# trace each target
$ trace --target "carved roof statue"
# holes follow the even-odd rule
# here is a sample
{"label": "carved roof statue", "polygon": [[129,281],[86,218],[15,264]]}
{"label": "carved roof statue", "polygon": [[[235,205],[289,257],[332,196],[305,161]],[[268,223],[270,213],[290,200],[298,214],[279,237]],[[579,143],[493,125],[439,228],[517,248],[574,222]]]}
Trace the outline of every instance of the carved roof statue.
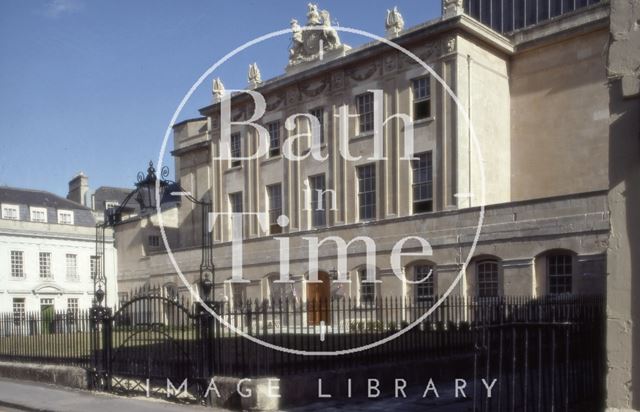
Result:
{"label": "carved roof statue", "polygon": [[388,37],[396,37],[399,33],[399,32],[403,30],[404,26],[404,21],[402,16],[399,12],[396,6],[394,6],[393,10],[387,10],[387,15],[385,23],[385,27]]}
{"label": "carved roof statue", "polygon": [[316,4],[308,3],[308,7],[307,18],[308,20],[307,25],[320,25],[321,23],[320,16],[318,10],[318,8]]}
{"label": "carved roof statue", "polygon": [[334,51],[344,52],[350,48],[342,44],[336,30],[332,27],[330,13],[326,10],[319,11],[317,4],[308,3],[307,24],[305,27],[301,27],[296,19],[291,20],[292,43],[289,52],[289,67],[305,62],[308,62],[324,58],[326,53],[336,52]]}
{"label": "carved roof statue", "polygon": [[214,97],[214,102],[220,102],[225,91],[225,88],[220,78],[217,78],[213,80],[213,85],[212,90]]}
{"label": "carved roof statue", "polygon": [[443,0],[443,17],[446,18],[462,14],[464,13],[463,0]]}
{"label": "carved roof statue", "polygon": [[249,85],[251,88],[255,88],[259,86],[262,82],[260,70],[255,62],[249,65],[248,78]]}

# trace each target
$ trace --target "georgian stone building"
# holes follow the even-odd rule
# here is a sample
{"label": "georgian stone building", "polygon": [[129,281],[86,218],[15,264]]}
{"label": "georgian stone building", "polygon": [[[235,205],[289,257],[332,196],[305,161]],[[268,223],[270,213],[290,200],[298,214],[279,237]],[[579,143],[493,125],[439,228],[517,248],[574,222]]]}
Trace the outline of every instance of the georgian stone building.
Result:
{"label": "georgian stone building", "polygon": [[[243,284],[231,284],[231,218],[221,215],[213,226],[216,299],[292,297],[296,298],[351,296],[361,304],[381,296],[404,296],[423,300],[447,291],[467,260],[466,271],[452,293],[466,295],[535,295],[604,292],[609,221],[607,211],[609,98],[604,50],[609,37],[607,4],[589,5],[528,24],[515,31],[496,30],[465,14],[461,2],[445,0],[443,17],[406,29],[398,11],[390,12],[386,20],[387,37],[431,66],[435,75],[393,47],[376,40],[352,49],[340,42],[340,33],[325,23],[324,32],[300,31],[292,21],[293,43],[285,75],[262,82],[257,65],[250,68],[249,87],[265,96],[266,112],[257,122],[270,132],[267,155],[251,160],[236,159],[256,152],[258,144],[254,126],[232,125],[230,137],[230,159],[221,159],[221,80],[214,82],[214,103],[201,108],[199,117],[174,125],[175,173],[183,188],[199,199],[211,199],[214,212],[265,212],[270,222],[262,226],[255,215],[243,218]],[[163,249],[144,253],[134,246],[139,227],[133,223],[120,225],[117,236],[119,247],[119,290],[124,291],[149,283],[186,293]],[[199,275],[201,214],[197,206],[182,201],[179,209],[178,232],[170,246],[182,271],[196,287]],[[366,263],[364,242],[350,244],[346,274],[340,273],[333,241],[317,247],[320,284],[308,282],[309,240],[312,236],[321,240],[334,235],[348,242],[361,235],[375,239],[375,263]],[[403,256],[400,263],[407,280],[431,277],[419,285],[403,282],[391,271],[390,254],[396,242],[409,235],[425,238],[433,248],[431,256]],[[374,157],[377,114],[386,119],[401,113],[414,120],[414,160],[403,159],[406,127],[399,115],[380,125],[382,158]],[[311,151],[310,141],[292,136],[313,131],[319,131],[319,152],[328,159],[292,161],[282,154],[287,144],[300,156]],[[255,110],[252,97],[244,93],[231,97],[231,119],[235,122],[248,121]],[[279,276],[282,238],[288,241],[290,284],[275,283]],[[324,13],[310,6],[306,24],[322,26]],[[345,136],[345,147],[357,160],[348,160],[340,154],[340,136]],[[320,123],[299,116],[286,128],[287,117],[300,113],[312,114]],[[375,113],[373,89],[382,95],[382,107]],[[484,218],[475,250],[471,251],[482,211]],[[369,271],[374,271],[378,283],[362,283]],[[418,243],[408,241],[403,251],[419,251]],[[330,280],[344,275],[352,282],[341,285]],[[457,98],[459,106],[436,77],[440,77]],[[288,225],[277,224],[280,214],[288,216]],[[351,116],[340,122],[341,109]]]}

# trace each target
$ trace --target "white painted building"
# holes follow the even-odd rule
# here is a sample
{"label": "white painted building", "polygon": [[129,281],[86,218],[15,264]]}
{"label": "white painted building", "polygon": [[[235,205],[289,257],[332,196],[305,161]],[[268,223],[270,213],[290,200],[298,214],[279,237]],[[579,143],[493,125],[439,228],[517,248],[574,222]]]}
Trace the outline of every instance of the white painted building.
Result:
{"label": "white painted building", "polygon": [[[94,293],[93,278],[100,268],[95,242],[95,220],[89,208],[45,191],[0,187],[0,313],[41,311],[52,307],[55,311],[91,308]],[[115,277],[117,261],[112,235],[108,235],[105,251],[105,272],[108,280],[107,303],[113,303],[117,296]]]}

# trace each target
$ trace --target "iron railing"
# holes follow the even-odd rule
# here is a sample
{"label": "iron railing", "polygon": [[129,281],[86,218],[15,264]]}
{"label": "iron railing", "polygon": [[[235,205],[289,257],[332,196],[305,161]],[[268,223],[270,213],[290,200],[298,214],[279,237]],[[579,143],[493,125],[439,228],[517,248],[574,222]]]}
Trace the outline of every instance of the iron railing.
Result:
{"label": "iron railing", "polygon": [[93,348],[90,334],[91,326],[90,314],[88,310],[75,310],[71,311],[56,311],[48,312],[4,313],[0,314],[0,360],[63,364],[89,368],[91,364],[91,355]]}
{"label": "iron railing", "polygon": [[[349,297],[305,302],[294,299],[213,304],[220,318],[215,318],[199,304],[192,304],[186,299],[167,296],[162,290],[147,288],[136,293],[133,298],[112,310],[105,308],[67,313],[0,314],[0,360],[25,361],[83,366],[93,372],[96,387],[111,390],[131,391],[151,385],[157,388],[166,388],[166,378],[178,383],[188,378],[194,401],[211,376],[254,377],[291,375],[423,362],[463,365],[461,377],[472,379],[473,409],[477,411],[514,410],[590,410],[603,399],[604,353],[604,303],[602,297],[568,296],[536,298],[526,297],[485,298],[450,296],[432,310],[439,297],[418,302],[400,298],[380,298],[365,304]],[[486,398],[483,380],[497,379],[491,398]],[[340,356],[321,355],[317,352],[343,351]],[[289,350],[276,350],[259,343],[261,342]],[[305,356],[299,351],[316,352],[316,356]]]}

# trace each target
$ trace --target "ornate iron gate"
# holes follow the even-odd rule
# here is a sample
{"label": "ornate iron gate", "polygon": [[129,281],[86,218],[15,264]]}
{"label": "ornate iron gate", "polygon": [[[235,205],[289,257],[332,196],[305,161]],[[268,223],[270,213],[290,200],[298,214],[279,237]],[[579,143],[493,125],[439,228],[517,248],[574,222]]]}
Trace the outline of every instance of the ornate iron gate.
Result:
{"label": "ornate iron gate", "polygon": [[122,393],[138,393],[144,396],[168,396],[175,400],[187,402],[202,402],[212,373],[212,318],[198,305],[192,307],[176,297],[167,296],[161,289],[148,289],[121,304],[114,313],[108,308],[97,307],[92,310],[92,328],[94,387],[101,390]]}

